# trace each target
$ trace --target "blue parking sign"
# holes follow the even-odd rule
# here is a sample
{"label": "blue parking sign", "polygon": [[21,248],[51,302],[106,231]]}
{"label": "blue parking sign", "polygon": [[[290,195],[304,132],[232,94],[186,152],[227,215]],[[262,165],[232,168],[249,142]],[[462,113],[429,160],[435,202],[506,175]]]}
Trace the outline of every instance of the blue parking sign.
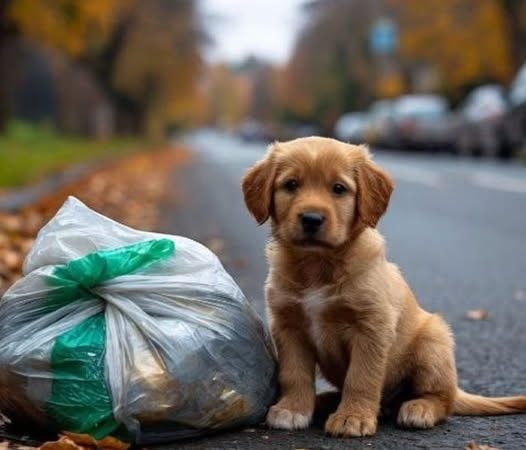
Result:
{"label": "blue parking sign", "polygon": [[396,25],[390,18],[382,18],[375,22],[372,26],[369,33],[369,44],[372,52],[378,54],[389,54],[395,51],[398,44],[398,33]]}

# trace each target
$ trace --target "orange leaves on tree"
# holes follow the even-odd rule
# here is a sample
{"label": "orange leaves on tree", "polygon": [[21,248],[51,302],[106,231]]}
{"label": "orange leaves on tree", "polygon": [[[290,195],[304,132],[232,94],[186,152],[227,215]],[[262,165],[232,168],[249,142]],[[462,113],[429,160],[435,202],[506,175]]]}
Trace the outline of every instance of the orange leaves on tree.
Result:
{"label": "orange leaves on tree", "polygon": [[59,49],[74,57],[82,56],[86,52],[103,44],[108,37],[118,11],[125,6],[126,0],[91,0],[87,1],[65,0],[17,0],[11,2],[9,9],[9,16],[17,25],[24,35],[47,46]]}
{"label": "orange leaves on tree", "polygon": [[463,89],[472,84],[487,80],[493,80],[503,83],[508,82],[513,72],[510,44],[510,37],[507,30],[505,12],[499,0],[431,0],[424,2],[417,0],[387,0],[399,23],[400,35],[400,57],[405,69],[410,72],[416,66],[428,65],[438,70],[440,81],[439,87],[455,96],[461,95]]}

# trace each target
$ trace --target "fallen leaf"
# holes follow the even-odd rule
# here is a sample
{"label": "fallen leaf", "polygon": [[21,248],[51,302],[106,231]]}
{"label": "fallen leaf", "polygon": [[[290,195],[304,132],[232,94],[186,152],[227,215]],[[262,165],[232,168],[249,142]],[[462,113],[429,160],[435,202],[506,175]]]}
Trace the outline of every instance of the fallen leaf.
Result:
{"label": "fallen leaf", "polygon": [[53,441],[47,442],[43,444],[39,447],[39,450],[82,450],[85,448],[78,445],[72,440],[65,436],[61,436],[57,441]]}
{"label": "fallen leaf", "polygon": [[4,250],[0,256],[3,260],[3,262],[8,269],[12,271],[16,271],[20,269],[22,264],[22,255],[18,252],[14,250]]}
{"label": "fallen leaf", "polygon": [[92,436],[85,434],[72,433],[68,432],[63,432],[57,441],[52,441],[44,443],[38,450],[95,450],[93,449],[101,450],[127,450],[131,445],[112,437],[106,437],[100,440],[96,440]]}
{"label": "fallen leaf", "polygon": [[499,450],[498,448],[492,447],[488,445],[484,444],[479,444],[473,441],[472,440],[465,448],[465,450]]}
{"label": "fallen leaf", "polygon": [[247,268],[249,264],[247,259],[243,257],[239,257],[239,258],[234,259],[231,264],[235,269],[243,269]]}
{"label": "fallen leaf", "polygon": [[516,289],[513,294],[513,299],[517,301],[526,301],[526,290],[524,289]]}
{"label": "fallen leaf", "polygon": [[63,432],[64,437],[68,438],[75,443],[83,447],[94,448],[98,449],[111,450],[127,450],[130,446],[130,444],[119,440],[116,438],[108,436],[100,440],[96,440],[91,436],[87,434],[74,433],[68,432]]}
{"label": "fallen leaf", "polygon": [[474,310],[471,310],[466,313],[466,318],[470,320],[478,321],[487,320],[489,319],[489,312],[483,309],[478,309]]}
{"label": "fallen leaf", "polygon": [[20,230],[23,222],[21,217],[13,214],[3,215],[0,224],[0,228],[4,230],[9,233],[14,233]]}
{"label": "fallen leaf", "polygon": [[219,255],[223,253],[225,248],[225,241],[219,238],[213,238],[209,240],[208,239],[207,246],[211,251],[217,255]]}

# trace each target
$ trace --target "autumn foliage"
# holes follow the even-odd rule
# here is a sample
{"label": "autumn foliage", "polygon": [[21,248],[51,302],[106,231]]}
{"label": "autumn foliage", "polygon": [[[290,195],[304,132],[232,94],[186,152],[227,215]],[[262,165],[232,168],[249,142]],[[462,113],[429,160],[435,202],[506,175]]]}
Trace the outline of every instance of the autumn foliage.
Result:
{"label": "autumn foliage", "polygon": [[[8,0],[7,17],[15,34],[39,47],[52,50],[64,55],[90,73],[103,88],[123,120],[133,124],[131,128],[155,136],[161,135],[166,125],[197,121],[202,117],[202,108],[198,89],[202,65],[201,48],[204,37],[199,25],[195,0],[91,0],[87,1],[67,0]],[[3,37],[0,31],[0,45]]]}
{"label": "autumn foliage", "polygon": [[62,50],[73,57],[80,57],[91,51],[95,51],[106,45],[109,38],[119,16],[128,5],[125,0],[93,0],[87,1],[55,0],[18,0],[10,2],[9,13],[11,18],[18,26],[23,34],[29,38],[48,46]]}
{"label": "autumn foliage", "polygon": [[416,65],[425,64],[436,68],[438,75],[438,88],[456,97],[464,93],[466,88],[477,83],[491,81],[504,84],[509,82],[515,70],[511,52],[511,38],[507,27],[505,11],[502,2],[495,0],[434,0],[423,2],[416,0],[390,0],[391,7],[398,18],[401,32],[400,51],[400,59],[404,70],[408,71]]}
{"label": "autumn foliage", "polygon": [[[526,1],[522,0],[353,0],[319,0],[308,3],[305,12],[307,20],[297,40],[293,54],[285,69],[282,86],[282,107],[296,117],[319,123],[328,131],[336,118],[344,112],[365,108],[373,98],[392,97],[409,92],[430,91],[444,94],[454,102],[459,101],[471,87],[486,82],[509,83],[516,70],[526,56]],[[392,54],[383,57],[372,53],[369,43],[370,28],[378,19],[387,17],[395,22],[398,32],[398,46]]]}
{"label": "autumn foliage", "polygon": [[[232,65],[226,62],[206,64],[202,52],[207,39],[196,0],[6,0],[0,7],[0,65],[3,33],[8,30],[18,36],[64,55],[92,74],[108,96],[117,113],[117,127],[159,136],[169,127],[210,124],[232,127],[249,117],[264,121],[313,122],[321,126],[321,131],[328,131],[343,112],[366,108],[374,98],[394,97],[409,92],[438,92],[456,103],[475,85],[488,82],[507,84],[526,57],[526,0],[312,0],[304,3],[299,13],[303,16],[303,24],[288,62],[279,68],[261,60]],[[380,19],[389,18],[396,26],[398,43],[393,52],[387,55],[377,55],[370,48],[370,28]],[[0,128],[2,124],[2,92],[0,88]],[[0,87],[8,73],[0,73]]]}

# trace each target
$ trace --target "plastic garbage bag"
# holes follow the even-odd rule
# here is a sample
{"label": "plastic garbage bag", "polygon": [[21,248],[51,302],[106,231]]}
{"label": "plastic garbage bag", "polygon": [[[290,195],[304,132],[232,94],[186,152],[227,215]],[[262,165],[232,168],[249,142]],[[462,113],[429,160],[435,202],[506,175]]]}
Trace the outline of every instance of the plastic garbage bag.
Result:
{"label": "plastic garbage bag", "polygon": [[91,210],[71,196],[50,222],[43,227],[24,263],[24,276],[6,292],[0,304],[0,408],[3,412],[32,419],[42,426],[91,435],[97,439],[110,435],[139,444],[159,442],[198,435],[229,427],[256,424],[262,419],[275,394],[275,357],[265,328],[237,285],[224,269],[216,256],[201,244],[186,238],[139,231],[126,227]]}

